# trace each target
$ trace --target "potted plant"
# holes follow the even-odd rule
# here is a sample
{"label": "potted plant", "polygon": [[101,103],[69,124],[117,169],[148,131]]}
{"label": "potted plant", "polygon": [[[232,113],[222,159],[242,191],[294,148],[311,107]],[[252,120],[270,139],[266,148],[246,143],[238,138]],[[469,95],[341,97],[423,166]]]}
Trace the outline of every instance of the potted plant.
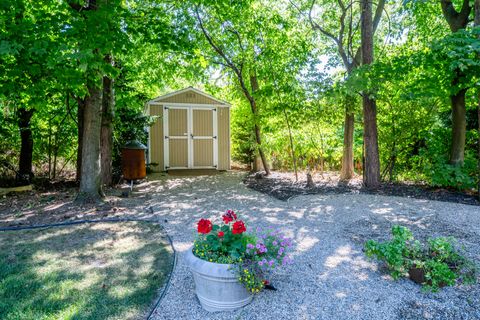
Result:
{"label": "potted plant", "polygon": [[385,262],[390,272],[394,279],[401,277],[408,276],[413,281],[424,286],[425,290],[437,291],[441,287],[453,285],[457,283],[472,283],[476,282],[477,267],[474,263],[466,258],[457,248],[455,239],[451,237],[441,237],[429,239],[426,243],[422,243],[414,239],[413,234],[408,228],[396,225],[392,227],[392,240],[384,242],[379,242],[372,240],[367,241],[365,245],[365,251],[368,257],[374,256],[379,260]]}
{"label": "potted plant", "polygon": [[207,219],[201,219],[197,224],[197,233],[193,248],[188,250],[186,254],[186,261],[194,277],[196,294],[203,308],[208,311],[227,311],[236,309],[244,306],[251,302],[253,295],[260,292],[269,283],[267,279],[269,273],[277,268],[292,263],[288,254],[293,242],[278,230],[271,228],[264,229],[258,228],[256,234],[248,231],[245,222],[239,219],[235,212],[228,210],[222,217],[222,223],[216,224]]}

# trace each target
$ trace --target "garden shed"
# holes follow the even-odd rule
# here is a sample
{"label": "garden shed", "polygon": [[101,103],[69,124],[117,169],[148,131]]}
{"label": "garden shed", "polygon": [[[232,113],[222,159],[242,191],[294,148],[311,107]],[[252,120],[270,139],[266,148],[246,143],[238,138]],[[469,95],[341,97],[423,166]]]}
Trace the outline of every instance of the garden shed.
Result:
{"label": "garden shed", "polygon": [[230,104],[192,87],[187,88],[164,95],[147,102],[146,109],[148,115],[157,117],[153,125],[149,128],[148,151],[148,161],[153,171],[166,171],[176,169],[209,169],[226,170],[230,169]]}

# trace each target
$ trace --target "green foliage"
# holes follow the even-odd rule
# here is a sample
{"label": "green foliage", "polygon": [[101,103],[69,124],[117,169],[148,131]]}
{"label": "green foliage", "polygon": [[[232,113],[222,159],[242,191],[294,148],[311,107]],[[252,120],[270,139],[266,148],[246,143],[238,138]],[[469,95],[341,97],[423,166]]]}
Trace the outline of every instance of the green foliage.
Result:
{"label": "green foliage", "polygon": [[374,256],[378,259],[386,262],[388,267],[391,271],[392,276],[397,279],[405,274],[411,266],[410,262],[416,253],[416,251],[411,248],[418,248],[418,242],[411,243],[413,240],[413,235],[408,228],[400,226],[392,226],[392,233],[393,237],[391,241],[385,242],[379,242],[372,240],[368,240],[365,245],[365,254],[370,257]]}
{"label": "green foliage", "polygon": [[[34,111],[31,124],[34,140],[33,158],[35,173],[53,178],[53,171],[72,170],[75,162],[77,127],[77,99],[85,98],[88,86],[99,85],[103,76],[114,78],[116,111],[114,121],[114,165],[119,168],[119,147],[132,138],[147,143],[144,129],[150,120],[141,116],[145,102],[162,93],[192,85],[202,87],[231,102],[231,133],[232,159],[249,165],[255,157],[256,145],[252,128],[256,124],[260,125],[264,150],[274,169],[293,170],[293,154],[300,169],[337,170],[341,167],[345,109],[355,114],[354,153],[355,168],[361,167],[363,152],[363,122],[360,104],[361,92],[369,92],[377,99],[379,144],[382,178],[391,181],[413,180],[437,187],[449,187],[461,190],[474,188],[479,178],[477,149],[478,127],[476,112],[480,66],[478,56],[480,52],[479,28],[469,23],[465,30],[451,34],[438,3],[423,0],[387,1],[384,14],[375,33],[375,64],[350,69],[360,43],[359,8],[355,3],[348,5],[344,37],[338,40],[345,48],[346,61],[338,50],[338,43],[325,33],[314,30],[308,17],[311,1],[263,0],[229,1],[111,1],[95,10],[74,10],[67,1],[43,2],[17,0],[1,2],[0,37],[0,175],[11,177],[15,175],[20,149],[17,110],[22,107]],[[467,88],[467,140],[464,166],[448,165],[451,129],[451,111],[449,95]],[[336,0],[316,1],[311,13],[315,22],[335,38],[340,32],[342,15]],[[237,67],[243,77],[245,87],[251,91],[250,75],[256,76],[260,88],[253,94],[259,113],[254,116],[235,73],[208,43],[194,14],[197,7],[206,29],[216,44]],[[107,53],[114,59],[113,65],[105,60]]]}
{"label": "green foliage", "polygon": [[414,239],[412,232],[406,227],[396,225],[392,227],[392,238],[390,241],[380,242],[373,240],[368,240],[365,244],[365,252],[368,257],[374,257],[380,261],[385,262],[390,271],[393,278],[396,279],[406,276],[413,269],[420,269],[424,274],[425,280],[422,284],[426,290],[437,291],[441,287],[446,285],[451,286],[455,284],[457,280],[463,283],[472,283],[476,282],[477,272],[477,268],[475,264],[464,256],[457,248],[455,239],[451,237],[441,237],[428,239],[427,243],[422,243]]}

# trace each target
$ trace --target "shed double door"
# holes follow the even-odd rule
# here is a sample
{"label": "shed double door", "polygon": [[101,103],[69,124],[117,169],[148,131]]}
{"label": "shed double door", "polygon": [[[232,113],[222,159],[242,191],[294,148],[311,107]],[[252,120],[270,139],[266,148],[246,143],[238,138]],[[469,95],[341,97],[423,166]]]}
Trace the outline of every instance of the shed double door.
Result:
{"label": "shed double door", "polygon": [[164,107],[164,156],[165,170],[174,169],[217,168],[217,120],[215,108],[171,107]]}

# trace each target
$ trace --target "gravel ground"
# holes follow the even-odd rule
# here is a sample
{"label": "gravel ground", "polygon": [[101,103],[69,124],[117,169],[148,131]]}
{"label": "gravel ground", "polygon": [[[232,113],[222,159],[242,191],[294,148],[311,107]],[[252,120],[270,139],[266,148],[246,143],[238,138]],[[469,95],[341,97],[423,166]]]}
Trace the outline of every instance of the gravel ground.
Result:
{"label": "gravel ground", "polygon": [[[244,173],[228,173],[223,175],[195,177],[169,177],[159,176],[157,181],[139,186],[152,197],[145,204],[151,207],[151,214],[162,222],[173,239],[174,245],[180,256],[167,293],[155,312],[154,319],[480,319],[480,285],[446,288],[435,294],[422,292],[419,286],[408,280],[393,281],[375,262],[368,261],[362,252],[363,241],[370,238],[383,239],[387,237],[392,224],[401,224],[410,227],[418,238],[439,235],[451,235],[457,237],[474,260],[480,263],[480,208],[476,206],[415,199],[366,194],[352,194],[302,195],[285,202],[247,188],[243,183]],[[256,296],[251,304],[237,311],[225,313],[209,313],[202,310],[195,296],[193,279],[181,256],[193,242],[195,225],[199,218],[216,218],[227,209],[232,209],[240,213],[243,219],[253,226],[273,226],[281,228],[295,240],[294,265],[273,276],[272,281],[279,291],[265,291]]]}

